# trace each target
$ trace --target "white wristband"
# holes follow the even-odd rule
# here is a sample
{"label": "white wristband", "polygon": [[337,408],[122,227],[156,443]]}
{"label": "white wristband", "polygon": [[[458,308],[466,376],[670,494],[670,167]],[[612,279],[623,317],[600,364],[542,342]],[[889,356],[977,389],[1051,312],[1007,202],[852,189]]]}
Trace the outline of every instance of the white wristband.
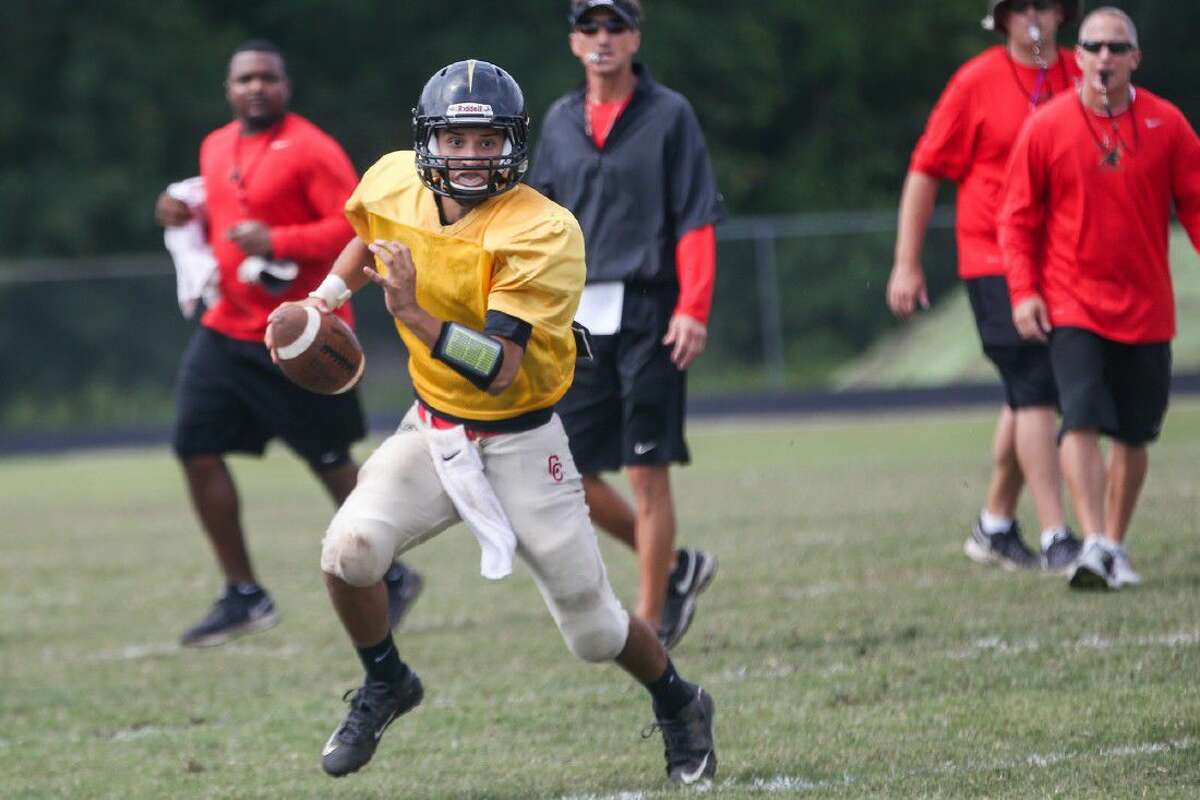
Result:
{"label": "white wristband", "polygon": [[308,296],[322,300],[330,310],[334,310],[344,304],[353,294],[343,279],[334,273],[330,273],[314,291],[310,292]]}

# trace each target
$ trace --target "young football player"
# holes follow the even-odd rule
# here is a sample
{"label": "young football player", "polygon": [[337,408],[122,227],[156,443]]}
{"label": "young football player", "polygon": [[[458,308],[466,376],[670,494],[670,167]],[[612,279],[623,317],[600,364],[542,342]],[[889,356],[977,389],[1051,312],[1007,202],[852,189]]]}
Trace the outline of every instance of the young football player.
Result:
{"label": "young football player", "polygon": [[370,760],[387,725],[422,702],[422,682],[400,656],[387,624],[382,578],[395,557],[459,521],[466,522],[482,548],[481,572],[492,579],[508,575],[514,554],[526,563],[571,653],[589,662],[615,661],[648,689],[664,741],[669,780],[690,784],[714,776],[713,701],[706,691],[680,678],[651,626],[624,611],[609,584],[564,430],[552,407],[572,382],[577,352],[572,323],[585,278],[583,235],[572,214],[519,181],[527,165],[528,118],[521,89],[508,72],[482,60],[451,63],[429,78],[414,112],[414,151],[388,153],[367,172],[345,207],[356,234],[319,288],[304,302],[331,313],[369,281],[379,285],[409,353],[408,365],[417,398],[398,429],[364,464],[355,489],[327,528],[321,560],[329,595],[366,671],[365,681],[350,700],[350,710],[323,748],[322,766],[333,777],[355,772]]}

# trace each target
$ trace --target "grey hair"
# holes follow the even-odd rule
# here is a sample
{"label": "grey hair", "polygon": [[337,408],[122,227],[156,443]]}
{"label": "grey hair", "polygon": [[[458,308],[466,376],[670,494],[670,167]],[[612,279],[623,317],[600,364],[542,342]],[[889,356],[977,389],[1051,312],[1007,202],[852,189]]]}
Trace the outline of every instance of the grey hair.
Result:
{"label": "grey hair", "polygon": [[1087,25],[1094,17],[1107,15],[1115,17],[1121,20],[1127,28],[1132,43],[1136,50],[1139,46],[1138,31],[1133,19],[1123,10],[1114,6],[1102,6],[1089,13],[1084,19],[1080,25],[1079,30],[1081,34]]}

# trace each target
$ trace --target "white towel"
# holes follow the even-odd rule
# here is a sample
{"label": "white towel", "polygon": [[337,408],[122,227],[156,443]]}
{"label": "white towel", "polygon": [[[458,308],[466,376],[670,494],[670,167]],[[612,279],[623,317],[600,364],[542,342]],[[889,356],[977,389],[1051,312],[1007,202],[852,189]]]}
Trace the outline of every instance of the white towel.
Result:
{"label": "white towel", "polygon": [[177,298],[181,312],[185,318],[192,318],[201,299],[210,308],[219,297],[217,285],[217,267],[215,259],[206,237],[204,223],[206,194],[202,177],[195,177],[171,184],[166,189],[169,195],[187,204],[192,213],[192,219],[184,225],[167,227],[164,231],[164,242],[174,262],[177,280]]}
{"label": "white towel", "polygon": [[447,429],[437,429],[427,425],[425,432],[438,477],[459,514],[475,536],[481,549],[480,571],[483,577],[494,580],[502,579],[512,573],[512,564],[517,542],[509,520],[483,470],[483,464],[476,444],[468,439],[464,427],[460,425]]}
{"label": "white towel", "polygon": [[247,256],[238,267],[238,279],[244,283],[259,283],[271,293],[281,293],[299,275],[299,267],[294,261],[269,259],[259,256]]}

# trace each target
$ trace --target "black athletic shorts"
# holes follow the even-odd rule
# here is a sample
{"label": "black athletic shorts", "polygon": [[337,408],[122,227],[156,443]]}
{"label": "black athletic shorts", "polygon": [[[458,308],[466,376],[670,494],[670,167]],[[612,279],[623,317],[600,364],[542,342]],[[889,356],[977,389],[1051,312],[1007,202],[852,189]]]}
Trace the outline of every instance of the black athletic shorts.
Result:
{"label": "black athletic shorts", "polygon": [[670,359],[671,348],[662,344],[677,298],[677,288],[626,284],[621,327],[615,335],[591,335],[594,358],[577,360],[574,383],[556,407],[569,437],[571,453],[580,472],[587,476],[629,465],[688,463],[690,458],[684,435],[686,373],[677,369]]}
{"label": "black athletic shorts", "polygon": [[1058,327],[1051,333],[1050,350],[1062,405],[1062,431],[1095,429],[1129,445],[1141,445],[1154,441],[1159,435],[1168,404],[1171,374],[1171,343],[1125,344],[1104,338],[1088,330],[1069,327]]}
{"label": "black athletic shorts", "polygon": [[997,368],[1005,389],[1007,405],[1012,408],[1047,406],[1058,406],[1058,399],[1048,346],[1029,342],[1021,337],[1013,324],[1010,297],[1005,277],[1000,276],[988,276],[964,281],[984,353]]}
{"label": "black athletic shorts", "polygon": [[264,344],[233,339],[201,325],[192,338],[182,360],[177,380],[177,412],[172,445],[178,457],[236,452],[260,455],[269,440],[279,437],[317,472],[342,466],[350,460],[350,446],[365,435],[364,417],[355,391],[329,396],[312,393],[291,383],[273,362]]}

